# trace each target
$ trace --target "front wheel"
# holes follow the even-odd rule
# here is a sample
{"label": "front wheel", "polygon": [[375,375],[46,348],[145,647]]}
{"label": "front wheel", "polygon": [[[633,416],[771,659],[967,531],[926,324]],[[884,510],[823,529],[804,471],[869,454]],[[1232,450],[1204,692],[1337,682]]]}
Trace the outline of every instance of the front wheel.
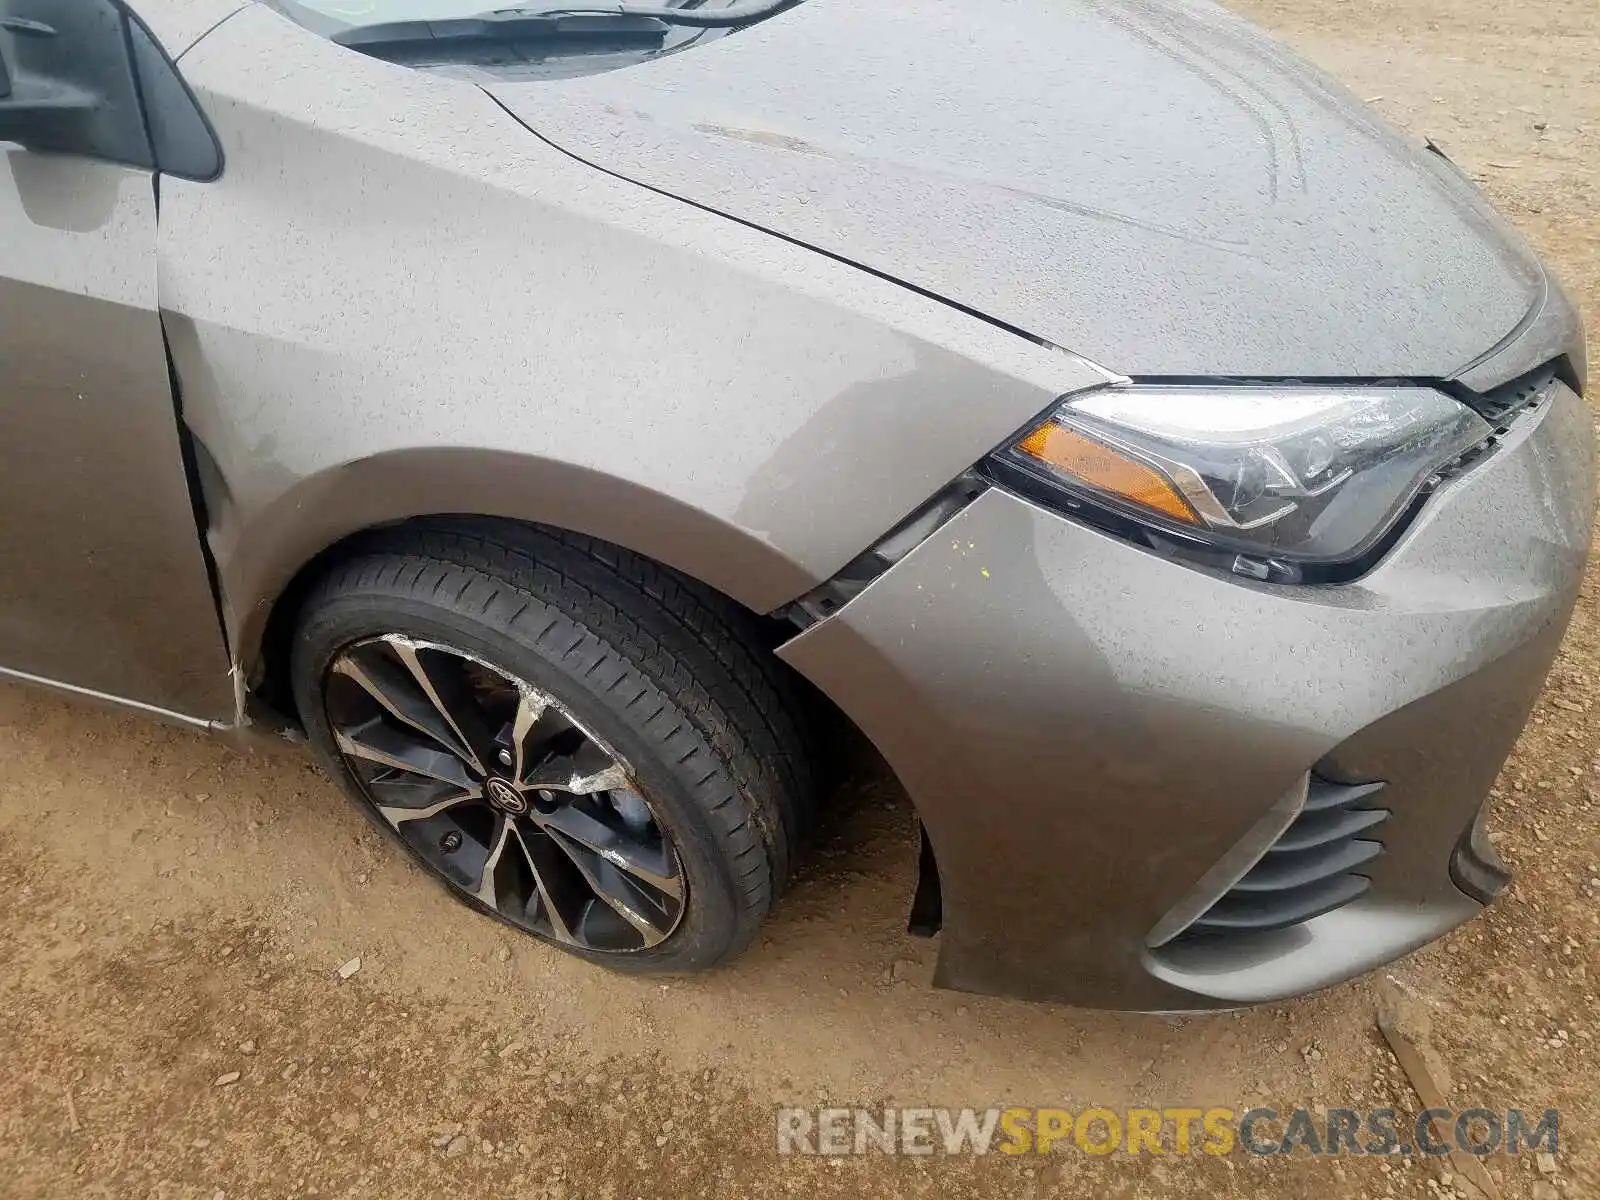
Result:
{"label": "front wheel", "polygon": [[302,609],[291,665],[296,704],[322,764],[419,863],[470,906],[584,957],[630,971],[684,971],[708,968],[746,947],[781,889],[809,809],[811,780],[790,680],[760,645],[748,614],[695,583],[613,546],[513,525],[437,522],[402,531],[340,563],[312,590]]}

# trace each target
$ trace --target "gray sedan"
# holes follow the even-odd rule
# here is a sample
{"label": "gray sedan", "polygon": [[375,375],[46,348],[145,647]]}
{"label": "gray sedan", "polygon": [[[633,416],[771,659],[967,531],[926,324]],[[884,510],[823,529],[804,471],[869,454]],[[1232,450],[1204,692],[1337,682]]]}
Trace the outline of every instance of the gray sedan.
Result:
{"label": "gray sedan", "polygon": [[829,746],[853,726],[879,749],[914,801],[924,833],[911,928],[940,935],[940,985],[1101,1006],[1182,1011],[1274,1000],[1340,981],[1426,943],[1477,913],[1507,882],[1482,826],[1484,797],[1528,714],[1575,602],[1592,524],[1595,467],[1581,323],[1560,288],[1439,147],[1406,143],[1330,80],[1206,0],[690,0],[478,11],[481,0],[0,0],[0,674],[211,731],[304,737],[322,766],[420,866],[473,908],[598,963],[635,972],[701,970],[746,948],[801,859]]}

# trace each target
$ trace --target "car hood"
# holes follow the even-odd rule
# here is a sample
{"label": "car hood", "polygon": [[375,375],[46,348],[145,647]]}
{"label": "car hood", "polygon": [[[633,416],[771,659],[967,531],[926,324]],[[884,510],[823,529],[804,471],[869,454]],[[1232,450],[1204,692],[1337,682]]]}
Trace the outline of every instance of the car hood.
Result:
{"label": "car hood", "polygon": [[1539,309],[1549,288],[1539,264],[1460,172],[1439,154],[1401,141],[1361,102],[1245,22],[1210,4],[1177,0],[814,0],[732,36],[636,66],[571,80],[489,84],[490,91],[533,130],[592,165],[838,256],[1130,375],[1451,376],[1503,343]]}

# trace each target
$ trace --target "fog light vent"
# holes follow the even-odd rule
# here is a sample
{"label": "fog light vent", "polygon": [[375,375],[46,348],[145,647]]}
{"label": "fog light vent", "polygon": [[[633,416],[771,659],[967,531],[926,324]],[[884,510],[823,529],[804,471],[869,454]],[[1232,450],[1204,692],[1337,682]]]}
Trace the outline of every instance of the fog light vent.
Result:
{"label": "fog light vent", "polygon": [[1348,785],[1326,781],[1312,774],[1302,810],[1251,869],[1187,928],[1182,937],[1269,931],[1303,923],[1357,899],[1371,886],[1361,869],[1382,852],[1381,827],[1390,813],[1367,804],[1386,785],[1379,783]]}

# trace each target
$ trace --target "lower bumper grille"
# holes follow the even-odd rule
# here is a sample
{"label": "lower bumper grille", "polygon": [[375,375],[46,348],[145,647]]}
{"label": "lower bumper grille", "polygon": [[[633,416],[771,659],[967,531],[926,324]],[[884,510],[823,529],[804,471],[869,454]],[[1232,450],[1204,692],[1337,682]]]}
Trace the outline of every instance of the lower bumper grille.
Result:
{"label": "lower bumper grille", "polygon": [[1381,827],[1390,813],[1368,804],[1386,786],[1382,783],[1349,785],[1330,782],[1313,774],[1301,812],[1250,870],[1188,927],[1182,937],[1269,931],[1303,923],[1359,898],[1371,885],[1359,869],[1382,853]]}

